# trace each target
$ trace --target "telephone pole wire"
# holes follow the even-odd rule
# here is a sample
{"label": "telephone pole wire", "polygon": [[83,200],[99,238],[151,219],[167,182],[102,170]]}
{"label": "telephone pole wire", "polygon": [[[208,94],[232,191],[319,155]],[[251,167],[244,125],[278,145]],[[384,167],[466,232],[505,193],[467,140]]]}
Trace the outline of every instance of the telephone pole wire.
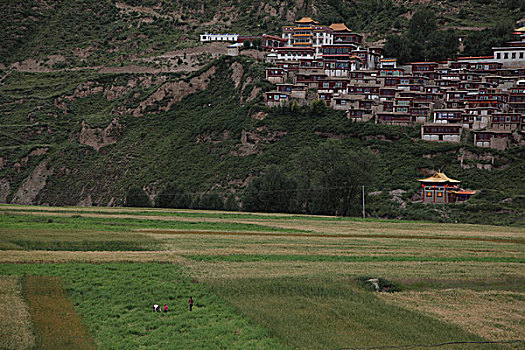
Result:
{"label": "telephone pole wire", "polygon": [[362,211],[363,219],[365,219],[365,191],[364,192],[365,187],[366,186],[362,185]]}

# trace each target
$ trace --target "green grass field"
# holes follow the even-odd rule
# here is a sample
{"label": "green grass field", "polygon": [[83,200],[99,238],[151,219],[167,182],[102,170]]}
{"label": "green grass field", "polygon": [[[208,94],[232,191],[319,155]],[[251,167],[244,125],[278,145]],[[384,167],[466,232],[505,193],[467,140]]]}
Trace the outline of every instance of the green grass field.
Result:
{"label": "green grass field", "polygon": [[[316,216],[216,212],[163,209],[38,207],[6,206],[0,206],[0,305],[8,305],[8,300],[16,300],[19,309],[29,311],[14,313],[7,308],[0,309],[0,318],[11,322],[0,322],[0,335],[12,333],[12,324],[17,324],[23,336],[9,338],[5,349],[44,348],[67,348],[70,335],[83,334],[84,348],[114,349],[159,348],[182,349],[323,349],[450,344],[442,347],[452,349],[518,349],[524,347],[525,321],[525,229],[514,227],[348,219]],[[387,278],[400,288],[398,293],[378,293],[359,282],[365,278]],[[42,318],[41,314],[59,315],[65,311],[72,320],[65,328],[58,316]],[[156,303],[169,305],[169,313],[154,313],[151,306]],[[190,313],[186,304],[190,294],[196,300],[194,311]],[[52,284],[45,292],[39,291],[38,285]],[[43,341],[42,333],[50,335],[51,343]],[[48,306],[40,310],[35,305]]]}

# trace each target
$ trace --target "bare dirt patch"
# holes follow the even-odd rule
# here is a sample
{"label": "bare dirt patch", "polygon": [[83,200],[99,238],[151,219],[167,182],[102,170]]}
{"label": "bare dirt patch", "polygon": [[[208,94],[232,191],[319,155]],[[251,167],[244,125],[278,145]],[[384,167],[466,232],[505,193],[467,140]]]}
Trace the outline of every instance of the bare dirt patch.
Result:
{"label": "bare dirt patch", "polygon": [[124,128],[119,122],[118,118],[114,118],[106,128],[91,128],[82,120],[82,128],[80,132],[79,139],[79,143],[87,145],[92,147],[98,152],[102,147],[113,144],[117,142],[118,138],[122,133]]}
{"label": "bare dirt patch", "polygon": [[7,198],[11,191],[10,183],[7,179],[3,178],[1,179],[0,180],[0,203],[5,203],[7,202]]}
{"label": "bare dirt patch", "polygon": [[[151,109],[161,111],[167,111],[171,109],[172,105],[180,101],[185,97],[207,87],[211,77],[215,74],[216,67],[212,67],[202,74],[193,78],[188,82],[182,80],[173,82],[167,82],[163,84],[152,94],[146,99],[140,103],[138,107],[132,108],[119,107],[116,113],[119,114],[130,114],[137,117],[144,116],[147,110]],[[162,106],[158,105],[162,102]]]}
{"label": "bare dirt patch", "polygon": [[47,182],[47,177],[54,173],[54,168],[47,168],[47,161],[44,161],[35,168],[33,172],[25,181],[15,194],[11,202],[17,204],[33,204],[35,200],[40,192],[45,186]]}

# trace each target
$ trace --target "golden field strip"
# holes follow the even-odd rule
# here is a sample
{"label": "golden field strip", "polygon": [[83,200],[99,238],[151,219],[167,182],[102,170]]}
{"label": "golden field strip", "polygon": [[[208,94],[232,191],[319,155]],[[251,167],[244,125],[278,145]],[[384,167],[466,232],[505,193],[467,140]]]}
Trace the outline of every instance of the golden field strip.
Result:
{"label": "golden field strip", "polygon": [[[401,292],[381,295],[381,299],[390,304],[410,309],[459,326],[465,330],[489,340],[525,339],[525,228],[515,227],[340,219],[328,217],[303,217],[295,215],[127,208],[81,208],[21,206],[0,206],[0,215],[42,218],[37,228],[24,230],[14,227],[0,228],[0,263],[137,262],[168,262],[182,265],[193,279],[212,284],[227,281],[238,283],[248,279],[270,279],[303,277],[348,280],[361,276],[382,277],[407,285]],[[67,241],[99,241],[113,237],[123,240],[129,237],[138,242],[152,242],[152,247],[142,251],[70,250],[20,249],[20,241],[48,242],[56,235]],[[64,218],[86,220],[86,225],[70,229],[62,229],[56,221],[45,227],[47,218],[57,221]],[[138,220],[137,224],[119,231],[117,219]],[[111,231],[100,230],[97,224],[111,221]],[[206,228],[206,224],[231,225],[230,228]],[[239,229],[234,225],[256,225],[251,231]],[[178,228],[179,225],[195,225],[196,229]],[[16,288],[11,290],[8,294],[16,297]],[[23,316],[15,316],[23,322]]]}
{"label": "golden field strip", "polygon": [[0,307],[1,313],[0,322],[0,349],[20,350],[32,348],[35,344],[35,339],[28,307],[22,296],[22,288],[21,279],[16,276],[0,276]]}
{"label": "golden field strip", "polygon": [[62,286],[62,282],[57,277],[43,276],[27,276],[25,282],[26,293],[31,315],[35,325],[36,341],[39,349],[47,350],[74,349],[82,350],[87,349],[96,349],[93,340],[90,336],[75,310],[72,302],[65,293]]}

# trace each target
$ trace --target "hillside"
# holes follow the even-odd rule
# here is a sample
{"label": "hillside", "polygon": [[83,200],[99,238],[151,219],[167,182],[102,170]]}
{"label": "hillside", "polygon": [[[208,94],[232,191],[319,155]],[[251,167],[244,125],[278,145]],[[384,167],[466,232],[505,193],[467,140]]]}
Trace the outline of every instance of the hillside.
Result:
{"label": "hillside", "polygon": [[[0,49],[0,122],[0,202],[61,205],[122,205],[129,187],[140,186],[153,199],[168,182],[176,182],[192,195],[212,193],[242,201],[247,184],[274,164],[291,177],[298,176],[296,155],[309,147],[314,149],[328,140],[333,140],[347,150],[369,150],[375,154],[376,172],[367,187],[367,215],[378,217],[507,224],[523,224],[524,205],[523,170],[525,159],[522,148],[504,152],[475,148],[470,137],[460,144],[438,144],[421,142],[419,129],[352,123],[333,110],[302,108],[269,109],[263,106],[262,93],[271,87],[264,79],[264,64],[248,57],[216,58],[226,51],[222,44],[202,45],[195,43],[199,33],[212,29],[245,33],[278,32],[280,26],[303,14],[312,15],[324,22],[344,21],[354,28],[369,34],[371,40],[382,38],[393,27],[403,27],[413,8],[423,2],[381,1],[265,1],[263,8],[248,1],[185,2],[157,1],[29,1],[22,3],[9,3],[0,20],[4,34]],[[482,28],[503,18],[514,21],[523,14],[519,4],[511,9],[494,1],[442,1],[428,5],[436,9],[441,26]],[[420,202],[417,179],[442,168],[449,176],[462,180],[465,187],[477,190],[478,194],[468,204],[448,207],[423,206]],[[463,11],[462,19],[454,14]],[[355,214],[361,210],[356,203]]]}
{"label": "hillside", "polygon": [[6,66],[29,59],[39,60],[43,69],[53,67],[57,68],[107,65],[116,66],[133,63],[146,64],[141,59],[197,45],[198,35],[206,31],[219,32],[234,32],[242,34],[279,34],[282,26],[303,15],[313,16],[322,23],[344,22],[353,30],[363,33],[369,42],[381,41],[388,35],[402,30],[415,10],[421,6],[429,7],[437,16],[438,25],[442,28],[453,28],[465,33],[490,27],[502,22],[515,22],[525,17],[525,3],[520,0],[476,0],[410,1],[376,0],[372,1],[350,0],[266,0],[261,3],[245,0],[196,1],[138,0],[117,1],[113,0],[94,1],[86,0],[30,0],[22,2],[6,2],[0,17],[0,28],[3,34],[0,40],[0,63]]}
{"label": "hillside", "polygon": [[[240,200],[247,184],[270,165],[278,165],[288,174],[296,174],[294,156],[306,147],[315,147],[329,139],[335,140],[347,150],[370,149],[377,157],[377,172],[369,186],[368,213],[373,216],[397,218],[422,218],[431,220],[512,223],[523,222],[523,174],[524,154],[520,148],[504,152],[474,148],[470,139],[461,144],[437,144],[419,141],[419,129],[349,122],[341,113],[326,109],[269,109],[261,105],[261,91],[268,88],[268,83],[262,80],[264,66],[243,56],[236,58],[222,58],[193,73],[139,74],[103,74],[91,71],[48,73],[11,73],[0,88],[2,111],[2,127],[0,136],[1,166],[0,201],[60,205],[121,205],[129,187],[135,185],[143,187],[152,199],[168,182],[175,181],[194,194],[211,191],[226,196],[231,192]],[[418,199],[419,187],[416,179],[442,167],[452,177],[462,180],[465,187],[481,191],[469,204],[447,208],[433,208],[410,202]]]}

